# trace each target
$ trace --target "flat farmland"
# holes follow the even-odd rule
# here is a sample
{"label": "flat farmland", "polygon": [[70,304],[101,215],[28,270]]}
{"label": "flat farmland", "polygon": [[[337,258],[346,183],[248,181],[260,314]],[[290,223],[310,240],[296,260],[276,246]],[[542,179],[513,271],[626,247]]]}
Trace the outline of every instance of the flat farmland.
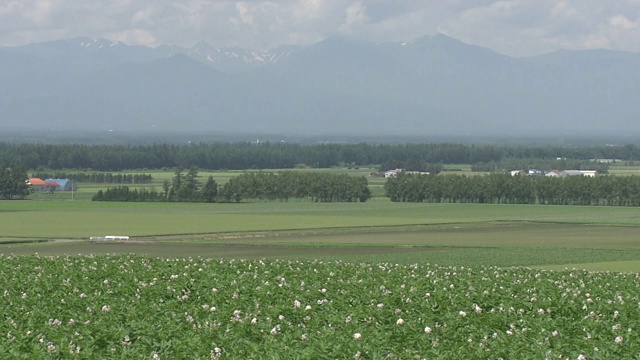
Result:
{"label": "flat farmland", "polygon": [[[0,254],[136,254],[161,257],[178,256],[198,256],[218,258],[316,258],[407,263],[432,263],[449,265],[544,266],[589,268],[589,264],[622,271],[640,271],[640,240],[640,208],[523,205],[441,204],[392,203],[386,200],[376,199],[366,203],[265,202],[229,204],[147,203],[116,203],[81,201],[28,201],[0,203],[1,241]],[[132,237],[128,243],[97,243],[88,241],[90,236],[125,235]]]}
{"label": "flat farmland", "polygon": [[[0,280],[3,290],[0,306],[9,311],[0,325],[0,351],[6,358],[219,359],[291,359],[341,358],[453,359],[631,359],[640,354],[638,276],[640,269],[640,208],[623,207],[397,203],[378,197],[366,203],[246,202],[235,204],[89,202],[95,188],[85,187],[71,200],[69,193],[23,201],[0,201]],[[90,236],[129,235],[129,241],[89,241]]]}
{"label": "flat farmland", "polygon": [[407,225],[462,224],[474,224],[500,221],[505,222],[521,221],[543,223],[640,226],[640,209],[627,207],[514,205],[393,203],[386,200],[377,199],[366,203],[316,203],[305,201],[241,203],[236,204],[172,203],[131,203],[76,201],[30,201],[0,202],[2,228],[0,237],[7,239],[87,239],[91,236],[122,234],[132,236],[180,235],[231,232],[290,230],[325,228],[348,228]]}

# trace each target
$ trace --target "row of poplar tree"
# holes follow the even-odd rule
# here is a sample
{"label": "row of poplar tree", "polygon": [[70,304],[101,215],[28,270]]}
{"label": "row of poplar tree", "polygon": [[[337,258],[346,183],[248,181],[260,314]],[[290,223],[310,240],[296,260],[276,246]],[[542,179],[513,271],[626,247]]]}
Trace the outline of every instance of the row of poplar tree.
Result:
{"label": "row of poplar tree", "polygon": [[164,180],[161,192],[153,188],[148,189],[144,188],[131,188],[127,186],[120,186],[98,191],[92,198],[93,201],[100,201],[163,202],[214,202],[218,194],[218,185],[211,175],[203,185],[200,181],[197,167],[192,167],[186,171],[182,168],[178,166],[171,180]]}
{"label": "row of poplar tree", "polygon": [[227,201],[239,201],[243,199],[274,200],[286,201],[290,199],[306,199],[318,202],[364,202],[370,199],[372,195],[365,177],[356,177],[345,174],[335,174],[312,172],[304,172],[284,171],[282,172],[255,172],[245,173],[233,178],[221,188],[220,196]]}
{"label": "row of poplar tree", "polygon": [[595,177],[577,176],[558,177],[538,176],[512,176],[508,174],[491,174],[484,176],[450,175],[446,176],[402,174],[396,177],[387,179],[385,186],[386,195],[394,202],[469,203],[526,204],[583,205],[640,206],[640,176],[599,176]]}
{"label": "row of poplar tree", "polygon": [[346,174],[328,174],[309,172],[299,172],[287,171],[274,173],[258,172],[244,173],[231,179],[221,186],[211,177],[203,184],[198,180],[198,168],[191,168],[184,174],[182,169],[178,168],[171,181],[165,181],[161,192],[155,189],[133,188],[122,186],[101,190],[93,197],[93,201],[135,201],[218,202],[238,202],[251,199],[273,201],[287,201],[291,199],[305,199],[318,202],[365,202],[372,196],[365,177],[353,177]]}

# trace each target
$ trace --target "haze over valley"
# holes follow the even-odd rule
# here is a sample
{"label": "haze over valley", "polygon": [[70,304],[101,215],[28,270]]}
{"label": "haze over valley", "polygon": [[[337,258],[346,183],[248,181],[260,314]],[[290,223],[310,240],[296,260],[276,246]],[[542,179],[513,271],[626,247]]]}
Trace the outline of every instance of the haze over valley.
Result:
{"label": "haze over valley", "polygon": [[604,50],[562,50],[531,57],[510,57],[485,48],[467,44],[441,33],[407,42],[372,42],[335,36],[309,46],[285,46],[266,51],[232,48],[215,48],[202,41],[192,47],[166,46],[130,46],[120,42],[86,37],[0,48],[0,106],[2,110],[2,128],[6,130],[109,131],[127,132],[134,131],[291,134],[353,134],[383,136],[485,136],[626,135],[640,133],[640,101],[640,57],[638,53]]}

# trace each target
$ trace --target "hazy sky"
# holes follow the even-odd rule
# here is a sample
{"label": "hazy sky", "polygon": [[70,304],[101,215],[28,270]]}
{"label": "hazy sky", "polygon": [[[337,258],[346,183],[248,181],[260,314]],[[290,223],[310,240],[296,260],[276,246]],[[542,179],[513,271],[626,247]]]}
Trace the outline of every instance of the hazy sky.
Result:
{"label": "hazy sky", "polygon": [[581,49],[602,48],[640,52],[640,0],[365,0],[255,0],[239,1],[205,0],[0,0],[0,47],[83,36],[119,40],[131,45],[148,45],[171,44],[190,46],[201,40],[215,46],[235,46],[263,50],[286,44],[312,44],[330,36],[344,35],[367,40],[385,41],[406,41],[440,32],[469,43],[488,47],[502,53],[514,56],[529,56],[561,49]]}

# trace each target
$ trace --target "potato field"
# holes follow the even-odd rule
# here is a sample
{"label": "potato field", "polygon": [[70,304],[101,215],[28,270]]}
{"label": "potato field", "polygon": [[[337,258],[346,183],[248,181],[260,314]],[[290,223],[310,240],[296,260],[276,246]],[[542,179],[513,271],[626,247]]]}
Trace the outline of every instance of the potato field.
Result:
{"label": "potato field", "polygon": [[640,279],[636,273],[590,272],[576,270],[546,271],[527,268],[467,267],[445,267],[429,264],[399,265],[391,263],[353,263],[338,261],[232,260],[193,258],[153,258],[137,256],[20,256],[3,255],[0,259],[0,309],[4,310],[0,324],[0,359],[437,359],[634,359],[640,354],[639,326],[640,322]]}

